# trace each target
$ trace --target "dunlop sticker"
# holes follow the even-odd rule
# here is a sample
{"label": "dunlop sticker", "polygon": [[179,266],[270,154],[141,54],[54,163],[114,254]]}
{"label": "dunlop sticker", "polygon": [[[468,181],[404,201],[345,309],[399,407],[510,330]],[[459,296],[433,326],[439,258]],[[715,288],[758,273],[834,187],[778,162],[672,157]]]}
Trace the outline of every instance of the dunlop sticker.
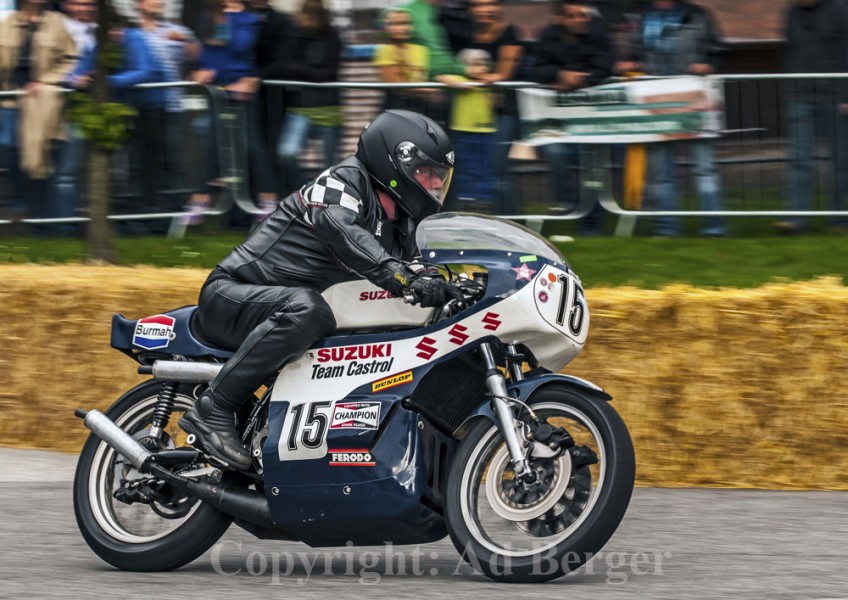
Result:
{"label": "dunlop sticker", "polygon": [[377,381],[372,384],[372,392],[377,392],[413,381],[413,375],[411,370],[402,373],[396,374],[386,378]]}

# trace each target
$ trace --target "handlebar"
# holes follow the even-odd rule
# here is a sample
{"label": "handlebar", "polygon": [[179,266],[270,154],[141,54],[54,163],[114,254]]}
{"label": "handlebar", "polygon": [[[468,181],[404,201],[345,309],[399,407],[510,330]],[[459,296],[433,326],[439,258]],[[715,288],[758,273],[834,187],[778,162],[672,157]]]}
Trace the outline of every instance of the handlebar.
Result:
{"label": "handlebar", "polygon": [[[441,310],[450,314],[454,314],[459,311],[463,310],[478,300],[483,294],[485,290],[485,286],[465,276],[461,276],[448,280],[448,284],[460,293],[462,299],[452,298],[448,298]],[[417,304],[420,300],[419,296],[411,288],[406,288],[403,293],[402,299],[405,304]]]}

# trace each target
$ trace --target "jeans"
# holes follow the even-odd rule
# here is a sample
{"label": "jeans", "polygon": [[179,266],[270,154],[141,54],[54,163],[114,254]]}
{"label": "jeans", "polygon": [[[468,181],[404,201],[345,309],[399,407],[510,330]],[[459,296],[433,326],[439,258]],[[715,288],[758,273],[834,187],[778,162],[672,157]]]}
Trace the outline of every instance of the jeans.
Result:
{"label": "jeans", "polygon": [[0,108],[0,167],[7,169],[12,188],[11,207],[14,213],[21,214],[27,211],[23,187],[23,178],[20,166],[19,137],[18,135],[19,115],[18,109]]}
{"label": "jeans", "polygon": [[[820,132],[827,142],[831,161],[830,186],[830,206],[832,210],[842,210],[845,203],[845,195],[848,190],[848,135],[846,135],[846,117],[839,114],[837,105],[830,99],[823,101],[794,97],[789,100],[790,169],[788,195],[792,211],[807,211],[811,209],[812,195],[815,183],[816,127],[817,121],[821,128]],[[802,225],[797,218],[792,221],[797,227]]]}
{"label": "jeans", "polygon": [[300,188],[306,181],[299,164],[299,159],[310,138],[317,137],[322,141],[323,151],[323,164],[327,167],[331,166],[335,161],[341,134],[341,127],[316,125],[308,117],[287,111],[285,117],[283,127],[277,146],[277,153],[283,173],[284,189],[284,195]]}
{"label": "jeans", "polygon": [[[540,146],[541,157],[548,162],[551,175],[551,183],[555,199],[553,206],[563,212],[574,211],[581,201],[581,190],[580,163],[581,145],[575,144],[556,143]],[[590,212],[583,219],[583,232],[592,234],[599,233],[604,212],[595,195]]]}
{"label": "jeans", "polygon": [[490,202],[494,199],[495,191],[494,155],[496,139],[496,133],[477,133],[454,131],[452,135],[454,143],[456,159],[455,174],[456,198],[461,201],[471,200],[475,201]]}
{"label": "jeans", "polygon": [[[48,179],[32,179],[21,169],[20,164],[21,157],[18,132],[20,123],[18,110],[2,108],[0,112],[0,164],[8,169],[13,191],[13,196],[11,200],[11,208],[15,217],[48,218],[55,216],[50,209],[50,192]],[[40,237],[54,232],[53,226],[45,225],[30,225],[30,232]]]}
{"label": "jeans", "polygon": [[510,164],[509,153],[512,142],[521,138],[520,122],[517,116],[508,114],[500,114],[497,119],[497,131],[495,139],[494,158],[492,176],[496,178],[496,197],[498,205],[497,210],[498,214],[518,214],[520,210],[520,204],[516,188],[513,184],[510,172]]}
{"label": "jeans", "polygon": [[[649,156],[649,180],[652,186],[656,210],[665,211],[674,211],[679,209],[678,175],[675,160],[675,148],[679,146],[674,143],[656,143],[651,145]],[[721,187],[714,155],[714,148],[711,140],[695,140],[690,143],[694,165],[696,190],[699,198],[702,211],[717,211],[722,209],[720,194]],[[679,219],[670,217],[656,218],[655,234],[662,236],[677,236],[680,232]],[[726,235],[726,225],[720,217],[709,217],[701,232],[705,235]]]}
{"label": "jeans", "polygon": [[[83,170],[84,172],[86,144],[78,125],[68,124],[68,140],[58,143],[56,169],[54,175],[54,216],[58,218],[76,217],[79,204]],[[77,230],[77,224],[64,224],[59,228],[63,233],[74,234]]]}

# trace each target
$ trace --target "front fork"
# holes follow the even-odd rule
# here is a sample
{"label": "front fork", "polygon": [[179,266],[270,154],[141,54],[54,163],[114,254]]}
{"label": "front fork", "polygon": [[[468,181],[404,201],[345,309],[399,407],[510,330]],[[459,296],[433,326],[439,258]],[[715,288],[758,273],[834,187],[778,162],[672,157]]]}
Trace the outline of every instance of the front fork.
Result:
{"label": "front fork", "polygon": [[[504,376],[498,368],[493,353],[491,344],[485,343],[480,346],[480,351],[486,371],[486,383],[488,390],[492,397],[492,402],[499,427],[507,445],[515,474],[520,478],[532,476],[533,472],[528,463],[524,449],[525,447],[517,432],[516,420],[513,414],[509,395]],[[522,378],[520,365],[510,365],[511,375],[518,379]],[[510,346],[508,350],[514,354],[514,349]]]}

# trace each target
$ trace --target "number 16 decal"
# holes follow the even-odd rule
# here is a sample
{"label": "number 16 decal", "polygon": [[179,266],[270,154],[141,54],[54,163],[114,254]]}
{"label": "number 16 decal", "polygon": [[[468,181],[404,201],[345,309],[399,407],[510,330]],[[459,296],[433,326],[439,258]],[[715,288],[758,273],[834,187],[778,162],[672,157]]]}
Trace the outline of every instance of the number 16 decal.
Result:
{"label": "number 16 decal", "polygon": [[560,274],[558,280],[562,287],[562,292],[560,298],[560,303],[557,311],[556,322],[558,326],[564,326],[566,315],[566,309],[570,302],[568,325],[570,331],[574,336],[579,336],[583,326],[585,314],[585,303],[583,299],[583,291],[579,284],[575,283],[574,295],[570,295],[570,286],[572,279],[565,274]]}

